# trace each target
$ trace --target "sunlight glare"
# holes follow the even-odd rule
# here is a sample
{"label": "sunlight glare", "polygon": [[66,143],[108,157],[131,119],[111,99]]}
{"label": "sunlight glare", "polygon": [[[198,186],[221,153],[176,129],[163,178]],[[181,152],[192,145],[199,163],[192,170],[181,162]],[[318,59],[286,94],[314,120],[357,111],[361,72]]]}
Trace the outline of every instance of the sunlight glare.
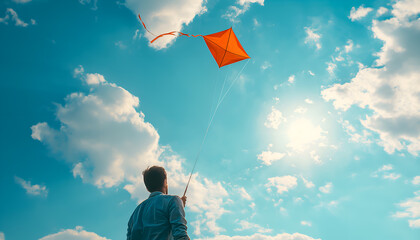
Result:
{"label": "sunlight glare", "polygon": [[300,151],[304,150],[309,146],[324,138],[323,134],[324,132],[320,126],[314,126],[310,120],[304,118],[300,118],[290,123],[288,131],[289,142],[288,146],[295,150]]}

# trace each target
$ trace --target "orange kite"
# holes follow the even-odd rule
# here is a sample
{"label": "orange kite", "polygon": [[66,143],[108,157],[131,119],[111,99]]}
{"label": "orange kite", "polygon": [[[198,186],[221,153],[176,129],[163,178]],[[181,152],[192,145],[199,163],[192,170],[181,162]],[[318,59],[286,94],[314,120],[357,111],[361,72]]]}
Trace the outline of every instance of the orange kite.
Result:
{"label": "orange kite", "polygon": [[146,31],[155,36],[156,36],[151,42],[152,43],[161,37],[169,35],[176,36],[198,37],[202,37],[206,43],[216,62],[218,64],[219,68],[230,64],[250,58],[241,45],[235,34],[231,28],[226,30],[211,34],[207,35],[191,35],[176,31],[161,34],[157,36],[149,31],[139,15],[138,16]]}

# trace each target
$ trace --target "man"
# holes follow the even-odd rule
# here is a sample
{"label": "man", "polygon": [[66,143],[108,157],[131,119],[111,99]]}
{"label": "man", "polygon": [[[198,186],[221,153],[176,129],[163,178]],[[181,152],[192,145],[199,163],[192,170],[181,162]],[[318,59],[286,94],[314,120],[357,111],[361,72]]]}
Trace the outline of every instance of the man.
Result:
{"label": "man", "polygon": [[143,171],[143,177],[146,188],[151,193],[148,199],[142,202],[134,211],[128,222],[127,236],[127,240],[168,240],[173,238],[175,240],[188,240],[190,239],[187,234],[187,222],[185,218],[185,214],[184,209],[186,201],[186,197],[179,198],[178,196],[167,195],[168,191],[167,177],[165,169],[163,167],[153,166]]}

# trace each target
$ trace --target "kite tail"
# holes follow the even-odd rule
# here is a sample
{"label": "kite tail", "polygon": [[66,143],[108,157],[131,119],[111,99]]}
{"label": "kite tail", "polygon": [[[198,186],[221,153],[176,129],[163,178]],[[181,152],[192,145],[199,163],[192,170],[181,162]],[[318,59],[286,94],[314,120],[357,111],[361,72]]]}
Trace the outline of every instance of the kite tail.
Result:
{"label": "kite tail", "polygon": [[176,37],[180,36],[193,37],[203,37],[203,35],[192,35],[184,33],[177,31],[173,31],[161,34],[157,36],[148,30],[145,24],[141,18],[140,14],[138,14],[139,19],[141,22],[146,31],[150,33],[152,35],[156,37],[152,40],[149,42],[152,43],[154,42],[158,39],[164,36],[166,36],[171,35]]}
{"label": "kite tail", "polygon": [[139,13],[138,16],[138,17],[146,31],[150,33],[151,35],[156,36],[156,35],[149,31],[146,26],[141,17]]}
{"label": "kite tail", "polygon": [[151,43],[155,42],[158,39],[164,36],[171,35],[175,36],[176,37],[180,36],[193,37],[203,37],[203,35],[192,35],[184,33],[177,31],[171,31],[173,32],[164,33],[157,36],[152,40],[151,39]]}

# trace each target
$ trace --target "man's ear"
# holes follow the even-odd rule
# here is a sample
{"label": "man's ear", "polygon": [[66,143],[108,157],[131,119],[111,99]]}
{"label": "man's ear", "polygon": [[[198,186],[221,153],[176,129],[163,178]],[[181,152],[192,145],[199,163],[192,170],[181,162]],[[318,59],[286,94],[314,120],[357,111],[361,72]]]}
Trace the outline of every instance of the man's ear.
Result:
{"label": "man's ear", "polygon": [[168,194],[168,186],[167,179],[165,179],[164,184],[165,192],[166,190],[165,194]]}

